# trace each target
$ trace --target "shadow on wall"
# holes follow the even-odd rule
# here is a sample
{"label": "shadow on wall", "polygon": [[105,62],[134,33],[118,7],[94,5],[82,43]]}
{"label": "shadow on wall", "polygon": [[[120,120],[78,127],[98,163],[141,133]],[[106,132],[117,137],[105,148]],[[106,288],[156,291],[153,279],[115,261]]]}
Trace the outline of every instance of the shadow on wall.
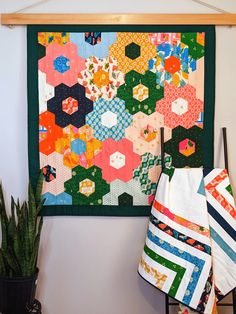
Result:
{"label": "shadow on wall", "polygon": [[[151,305],[154,310],[156,310],[157,313],[165,313],[165,297],[163,293],[153,286],[140,277],[140,276],[137,272],[137,275],[138,287],[142,295],[147,302],[147,303]],[[157,299],[158,301],[158,306],[157,303]]]}

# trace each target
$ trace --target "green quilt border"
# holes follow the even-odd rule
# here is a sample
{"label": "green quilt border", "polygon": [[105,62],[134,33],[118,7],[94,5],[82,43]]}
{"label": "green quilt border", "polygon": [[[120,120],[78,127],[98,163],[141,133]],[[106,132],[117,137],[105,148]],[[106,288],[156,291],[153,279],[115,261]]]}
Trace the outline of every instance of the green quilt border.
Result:
{"label": "green quilt border", "polygon": [[[35,187],[39,172],[38,135],[38,79],[38,68],[37,63],[38,59],[37,32],[81,32],[90,31],[113,32],[206,32],[205,56],[204,106],[204,121],[206,122],[203,130],[204,134],[203,153],[204,167],[211,168],[214,163],[214,114],[215,92],[215,27],[211,25],[207,26],[203,25],[199,26],[193,25],[168,25],[164,26],[156,25],[41,25],[27,25],[27,73],[28,95],[28,155],[29,175],[31,183]],[[42,210],[41,214],[45,216],[67,215],[92,216],[147,216],[150,214],[151,206],[134,206],[128,205],[120,206],[108,206],[104,205],[88,206],[66,205],[56,205],[54,206],[44,206]]]}

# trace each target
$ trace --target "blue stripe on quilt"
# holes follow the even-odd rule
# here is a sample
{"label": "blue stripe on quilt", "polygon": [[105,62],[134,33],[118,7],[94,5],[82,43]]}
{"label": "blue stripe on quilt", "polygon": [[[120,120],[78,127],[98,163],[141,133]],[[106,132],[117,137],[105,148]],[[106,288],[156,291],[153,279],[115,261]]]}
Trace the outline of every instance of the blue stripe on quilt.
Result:
{"label": "blue stripe on quilt", "polygon": [[[157,218],[151,214],[150,217],[150,221],[155,227],[159,229],[176,239],[186,244],[187,245],[189,245],[200,251],[210,255],[211,253],[211,247],[208,245],[197,240],[182,233],[171,227]],[[166,227],[161,228],[160,225],[162,224],[166,226]],[[187,242],[190,240],[192,240],[192,242]]]}
{"label": "blue stripe on quilt", "polygon": [[222,238],[211,226],[210,228],[211,236],[213,240],[217,243],[224,252],[235,264],[236,262],[236,252],[234,252],[231,248]]}
{"label": "blue stripe on quilt", "polygon": [[[178,248],[173,246],[167,242],[153,234],[149,229],[147,232],[147,236],[149,240],[158,246],[172,254],[178,257],[195,265],[194,270],[192,274],[192,279],[189,283],[186,290],[185,295],[182,301],[184,303],[188,305],[190,304],[192,296],[195,290],[198,283],[199,278],[202,272],[203,268],[205,264],[205,261],[184,251],[183,251]],[[173,259],[174,261],[174,256]]]}

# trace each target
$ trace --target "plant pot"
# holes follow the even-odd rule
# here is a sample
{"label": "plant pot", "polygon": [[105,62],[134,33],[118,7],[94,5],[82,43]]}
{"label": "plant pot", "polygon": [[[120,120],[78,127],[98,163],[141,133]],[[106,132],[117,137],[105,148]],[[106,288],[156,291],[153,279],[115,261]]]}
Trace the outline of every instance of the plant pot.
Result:
{"label": "plant pot", "polygon": [[16,277],[14,278],[0,277],[0,314],[23,314],[28,313],[27,306],[30,306],[33,302],[35,298],[37,280],[38,276],[38,268],[36,272],[32,277]]}

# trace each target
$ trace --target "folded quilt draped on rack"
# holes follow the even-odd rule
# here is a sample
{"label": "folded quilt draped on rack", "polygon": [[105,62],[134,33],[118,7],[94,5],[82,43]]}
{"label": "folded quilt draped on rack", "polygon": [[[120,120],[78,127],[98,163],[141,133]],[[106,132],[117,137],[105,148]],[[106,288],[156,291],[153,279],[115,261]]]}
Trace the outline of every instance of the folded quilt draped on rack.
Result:
{"label": "folded quilt draped on rack", "polygon": [[227,170],[223,169],[207,169],[195,168],[169,169],[165,168],[161,175],[152,208],[146,241],[138,270],[139,274],[147,281],[181,303],[198,312],[208,314],[215,313],[215,304],[236,287],[236,210],[228,175]]}

